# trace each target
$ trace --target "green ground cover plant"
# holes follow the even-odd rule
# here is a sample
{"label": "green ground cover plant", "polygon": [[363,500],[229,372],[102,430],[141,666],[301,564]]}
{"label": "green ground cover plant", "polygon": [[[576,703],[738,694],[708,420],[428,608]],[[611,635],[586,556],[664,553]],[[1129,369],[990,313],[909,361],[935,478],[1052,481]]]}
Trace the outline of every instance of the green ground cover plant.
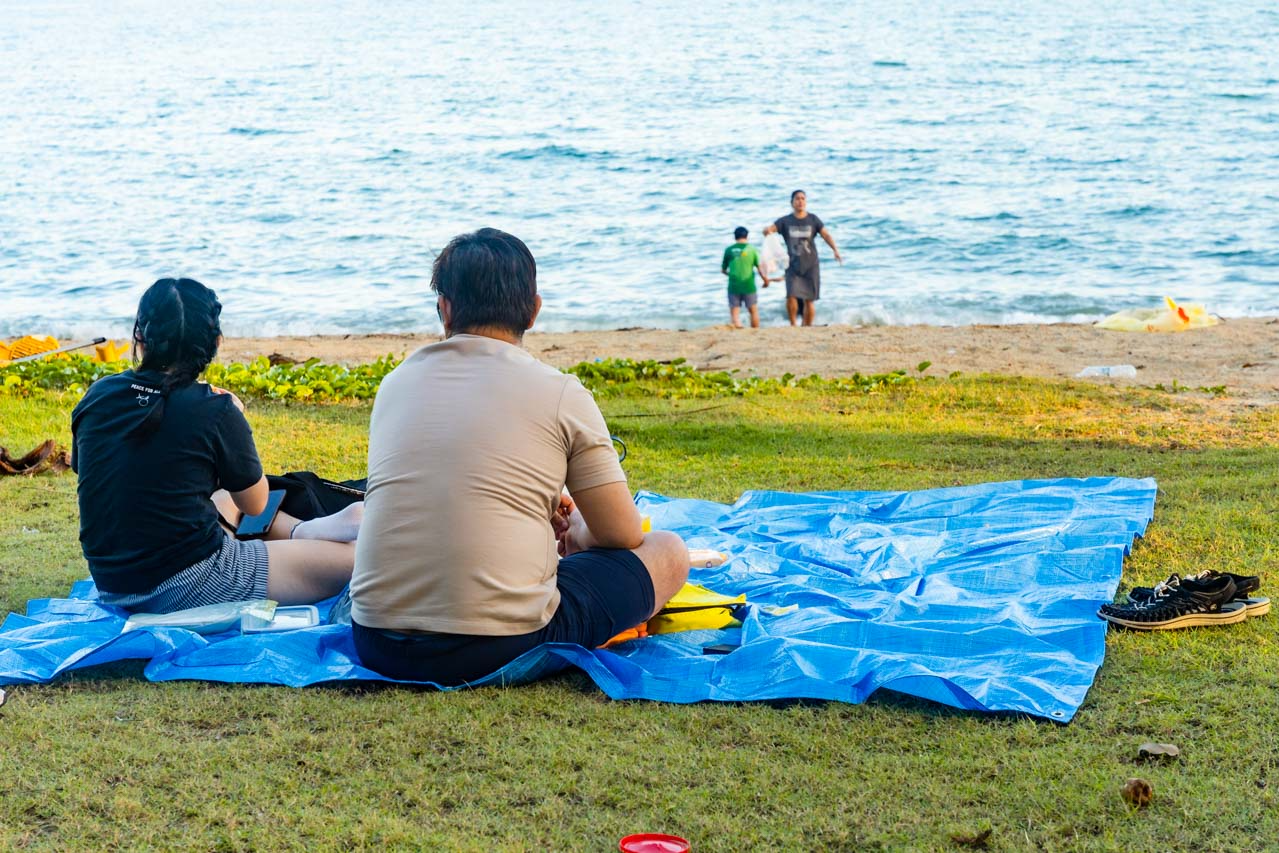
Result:
{"label": "green ground cover plant", "polygon": [[[581,363],[568,369],[599,397],[642,393],[670,399],[740,396],[798,388],[869,392],[912,382],[906,371],[826,379],[818,376],[798,377],[788,373],[778,378],[740,377],[728,372],[701,372],[679,358],[670,361],[609,359]],[[316,357],[300,363],[273,364],[264,356],[247,363],[214,363],[204,372],[206,381],[229,390],[243,398],[312,402],[373,400],[381,381],[400,361],[389,354],[373,363],[350,366],[323,363]],[[43,391],[65,391],[80,395],[96,379],[123,371],[131,364],[124,360],[102,363],[75,353],[58,358],[0,365],[0,394],[25,397]],[[916,368],[923,372],[930,363],[925,361]]]}
{"label": "green ground cover plant", "polygon": [[[697,851],[772,849],[901,850],[1233,850],[1263,849],[1279,838],[1279,614],[1224,628],[1148,634],[1110,632],[1106,663],[1074,723],[1064,726],[1013,715],[974,715],[883,692],[863,706],[806,702],[678,706],[608,700],[581,674],[568,673],[533,686],[444,693],[390,687],[290,688],[145,682],[135,664],[102,668],[45,686],[12,688],[0,715],[0,848],[380,849],[385,848],[610,850],[630,831],[669,831],[691,838]],[[747,393],[661,393],[662,377],[614,378],[600,400],[611,427],[630,447],[626,467],[633,488],[729,502],[746,489],[916,489],[1000,479],[1096,475],[1157,476],[1161,488],[1154,522],[1125,564],[1125,587],[1208,567],[1263,574],[1263,592],[1272,591],[1279,552],[1273,478],[1279,459],[1279,410],[1238,406],[1209,396],[994,377],[921,378],[873,385],[789,382]],[[0,609],[21,611],[28,598],[61,595],[86,572],[78,550],[74,475],[0,479]],[[268,470],[312,469],[339,478],[363,474],[369,403],[298,405],[257,396],[248,411]],[[67,443],[75,391],[0,393],[0,443],[21,452],[50,436]],[[1155,801],[1144,811],[1131,810],[1119,797],[1120,784],[1136,775],[1152,781]],[[1167,766],[1137,763],[1137,747],[1146,740],[1177,743],[1183,759]]]}

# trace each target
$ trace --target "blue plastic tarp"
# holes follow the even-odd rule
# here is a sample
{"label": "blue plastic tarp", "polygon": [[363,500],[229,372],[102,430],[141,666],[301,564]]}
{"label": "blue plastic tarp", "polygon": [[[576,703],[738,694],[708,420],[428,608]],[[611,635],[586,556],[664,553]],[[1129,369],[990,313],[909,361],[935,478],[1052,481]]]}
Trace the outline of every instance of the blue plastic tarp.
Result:
{"label": "blue plastic tarp", "polygon": [[[1074,716],[1104,658],[1105,623],[1094,615],[1099,605],[1114,598],[1126,552],[1152,519],[1157,484],[1151,479],[1092,478],[1009,482],[912,492],[747,492],[733,506],[641,493],[636,501],[658,528],[675,530],[693,546],[713,548],[731,555],[721,567],[695,570],[690,580],[729,595],[745,593],[751,605],[741,628],[664,635],[637,640],[603,651],[556,643],[536,649],[474,685],[524,683],[571,665],[583,669],[610,698],[679,702],[809,698],[861,703],[880,686],[969,710],[1022,712],[1065,722]],[[204,637],[180,628],[146,628],[121,634],[125,613],[99,604],[91,581],[76,584],[68,598],[30,601],[26,616],[10,614],[0,626],[0,684],[45,683],[63,672],[126,659],[145,659],[145,677],[157,681],[191,679],[303,686],[335,680],[389,680],[359,665],[348,626],[328,625],[285,633]],[[727,643],[741,646],[727,655],[704,655],[703,647]]]}

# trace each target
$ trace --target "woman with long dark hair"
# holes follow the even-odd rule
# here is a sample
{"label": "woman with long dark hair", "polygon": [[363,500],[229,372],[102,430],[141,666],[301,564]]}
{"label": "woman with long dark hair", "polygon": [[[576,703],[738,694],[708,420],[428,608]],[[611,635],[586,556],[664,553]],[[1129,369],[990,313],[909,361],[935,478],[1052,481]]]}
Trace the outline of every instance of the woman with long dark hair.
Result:
{"label": "woman with long dark hair", "polygon": [[337,593],[350,579],[363,504],[355,504],[335,515],[303,522],[279,512],[263,540],[237,540],[219,519],[265,512],[269,492],[242,404],[234,394],[197,381],[221,345],[220,305],[213,291],[191,278],[157,280],[141,298],[133,332],[135,368],[94,382],[72,413],[72,466],[79,476],[80,541],[102,602],[139,612],[166,612],[221,602],[268,598],[283,604],[313,603]]}

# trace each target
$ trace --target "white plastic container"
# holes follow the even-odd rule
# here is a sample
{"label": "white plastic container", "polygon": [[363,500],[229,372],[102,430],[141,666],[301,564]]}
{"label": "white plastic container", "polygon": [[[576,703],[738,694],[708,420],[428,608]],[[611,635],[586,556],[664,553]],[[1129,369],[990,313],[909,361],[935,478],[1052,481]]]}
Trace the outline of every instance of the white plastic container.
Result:
{"label": "white plastic container", "polygon": [[689,556],[690,568],[706,568],[719,566],[725,562],[728,556],[723,553],[715,550],[702,548],[689,549]]}
{"label": "white plastic container", "polygon": [[272,618],[267,620],[250,613],[245,613],[241,619],[241,630],[243,634],[263,633],[295,630],[314,626],[320,623],[318,609],[312,605],[277,607]]}
{"label": "white plastic container", "polygon": [[1087,366],[1077,374],[1076,378],[1099,377],[1122,378],[1136,378],[1137,370],[1135,366],[1126,364],[1122,365]]}

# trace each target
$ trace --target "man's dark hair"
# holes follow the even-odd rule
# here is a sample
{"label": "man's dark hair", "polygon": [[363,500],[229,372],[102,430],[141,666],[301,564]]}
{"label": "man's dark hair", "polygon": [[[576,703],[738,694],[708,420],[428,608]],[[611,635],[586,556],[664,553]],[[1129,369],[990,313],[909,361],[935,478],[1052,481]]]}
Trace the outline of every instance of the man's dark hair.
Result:
{"label": "man's dark hair", "polygon": [[791,194],[790,199],[793,204],[794,199],[796,195],[803,194],[806,196],[806,192],[801,189],[795,189]]}
{"label": "man's dark hair", "polygon": [[536,305],[536,263],[527,246],[519,239],[498,229],[483,228],[453,238],[434,261],[431,282],[431,289],[446,298],[451,306],[451,333],[461,333],[486,328],[507,330],[519,338],[533,321]]}
{"label": "man's dark hair", "polygon": [[734,231],[734,239],[742,239],[747,237],[749,232],[747,228],[741,226],[737,226]]}

